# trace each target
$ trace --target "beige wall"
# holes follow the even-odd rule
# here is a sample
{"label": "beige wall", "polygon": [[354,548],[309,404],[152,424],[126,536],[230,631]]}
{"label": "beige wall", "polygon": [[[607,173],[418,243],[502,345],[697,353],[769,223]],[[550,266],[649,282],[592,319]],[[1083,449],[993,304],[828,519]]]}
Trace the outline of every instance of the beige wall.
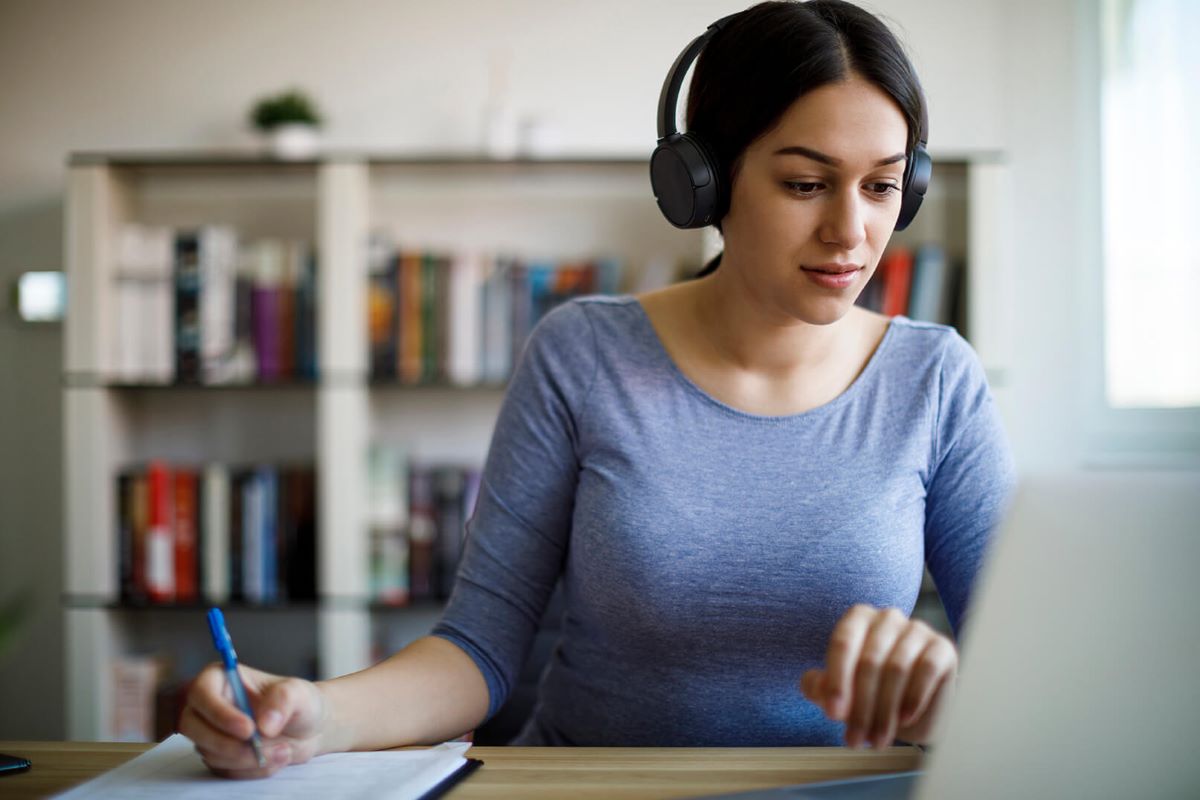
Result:
{"label": "beige wall", "polygon": [[[684,44],[715,18],[745,6],[731,0],[612,0],[467,0],[457,3],[349,0],[0,0],[0,284],[5,288],[20,271],[61,266],[63,164],[69,151],[156,148],[217,148],[247,144],[244,115],[254,97],[295,83],[310,89],[328,115],[327,139],[332,146],[394,150],[475,148],[491,58],[511,57],[511,97],[516,110],[544,115],[559,125],[566,150],[589,153],[647,153],[653,142],[655,105],[664,73]],[[1030,412],[1011,432],[1022,467],[1069,465],[1076,459],[1073,400],[1074,283],[1088,273],[1075,254],[1086,223],[1064,214],[1077,190],[1075,132],[1089,121],[1075,103],[1078,19],[1088,4],[1071,1],[878,0],[866,5],[890,18],[912,52],[931,102],[932,149],[936,151],[1006,150],[1023,193],[1011,232],[1022,248],[1019,269],[1040,276],[1040,290],[1023,297],[1026,325],[1015,333],[1013,389],[1017,407]],[[19,325],[7,307],[0,311],[0,599],[24,586],[37,592],[36,613],[14,652],[0,655],[0,738],[55,738],[63,735],[60,538],[61,525],[60,334],[57,328]],[[1050,402],[1039,387],[1054,389]]]}

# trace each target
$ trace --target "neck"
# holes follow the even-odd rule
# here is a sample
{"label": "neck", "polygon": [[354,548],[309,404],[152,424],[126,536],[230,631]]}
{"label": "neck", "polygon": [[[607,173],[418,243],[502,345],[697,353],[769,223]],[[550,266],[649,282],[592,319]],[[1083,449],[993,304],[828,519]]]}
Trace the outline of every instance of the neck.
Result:
{"label": "neck", "polygon": [[781,378],[809,372],[830,365],[844,352],[844,343],[850,329],[850,313],[829,324],[819,325],[799,320],[779,308],[770,298],[758,297],[742,280],[738,271],[723,263],[715,273],[693,282],[692,320],[700,327],[700,335],[716,358],[743,371]]}

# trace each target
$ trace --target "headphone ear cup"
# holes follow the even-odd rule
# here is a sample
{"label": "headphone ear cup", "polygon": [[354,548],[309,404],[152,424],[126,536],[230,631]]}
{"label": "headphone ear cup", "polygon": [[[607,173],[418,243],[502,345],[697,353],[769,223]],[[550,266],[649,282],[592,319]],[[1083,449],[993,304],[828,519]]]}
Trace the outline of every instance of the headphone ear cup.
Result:
{"label": "headphone ear cup", "polygon": [[918,143],[910,158],[903,178],[901,210],[895,226],[895,231],[902,231],[913,221],[920,207],[930,182],[932,170],[932,160],[924,146]]}
{"label": "headphone ear cup", "polygon": [[660,141],[650,160],[651,185],[659,207],[670,223],[680,228],[699,228],[714,223],[722,209],[722,181],[718,165],[709,147],[698,137],[690,133],[675,133]]}

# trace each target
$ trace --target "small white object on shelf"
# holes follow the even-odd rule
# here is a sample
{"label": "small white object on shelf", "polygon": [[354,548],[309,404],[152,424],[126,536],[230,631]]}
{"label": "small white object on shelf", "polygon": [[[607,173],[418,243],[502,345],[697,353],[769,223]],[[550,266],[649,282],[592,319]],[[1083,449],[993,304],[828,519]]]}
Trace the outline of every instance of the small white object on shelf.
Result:
{"label": "small white object on shelf", "polygon": [[303,123],[286,123],[277,126],[269,131],[268,138],[271,154],[282,160],[303,160],[315,158],[320,148],[319,131],[315,126]]}

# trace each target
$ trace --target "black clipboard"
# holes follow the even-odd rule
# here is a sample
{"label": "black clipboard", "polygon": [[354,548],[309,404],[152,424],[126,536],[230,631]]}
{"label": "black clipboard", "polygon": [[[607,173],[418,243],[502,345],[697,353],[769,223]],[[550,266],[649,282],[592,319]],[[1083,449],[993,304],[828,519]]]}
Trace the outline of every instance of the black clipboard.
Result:
{"label": "black clipboard", "polygon": [[467,758],[465,763],[427,792],[419,796],[418,800],[435,800],[444,796],[458,784],[471,775],[475,771],[485,763],[477,759]]}

